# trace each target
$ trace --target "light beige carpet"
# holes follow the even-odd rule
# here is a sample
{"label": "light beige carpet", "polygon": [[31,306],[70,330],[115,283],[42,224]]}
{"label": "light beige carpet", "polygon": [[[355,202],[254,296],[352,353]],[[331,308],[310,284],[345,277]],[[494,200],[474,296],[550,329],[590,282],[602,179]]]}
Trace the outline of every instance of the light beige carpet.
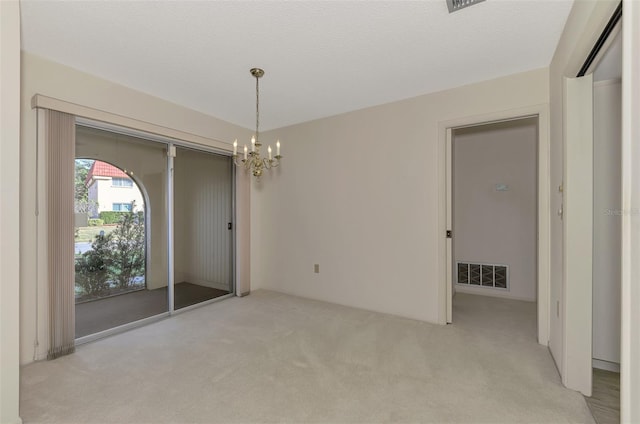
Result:
{"label": "light beige carpet", "polygon": [[531,303],[457,294],[454,304],[454,325],[440,326],[258,290],[246,298],[234,298],[187,312],[160,322],[79,347],[75,354],[52,361],[32,364],[22,370],[21,413],[24,422],[87,423],[395,423],[412,422],[523,423],[590,423],[594,422],[582,396],[562,386],[547,348],[535,343],[535,304]]}

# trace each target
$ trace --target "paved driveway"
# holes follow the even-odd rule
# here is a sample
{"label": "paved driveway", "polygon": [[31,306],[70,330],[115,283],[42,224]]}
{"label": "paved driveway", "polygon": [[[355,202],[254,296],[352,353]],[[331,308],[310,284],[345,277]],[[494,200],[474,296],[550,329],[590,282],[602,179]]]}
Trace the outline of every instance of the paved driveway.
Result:
{"label": "paved driveway", "polygon": [[81,254],[91,249],[92,242],[76,242],[75,245],[75,253],[77,254]]}

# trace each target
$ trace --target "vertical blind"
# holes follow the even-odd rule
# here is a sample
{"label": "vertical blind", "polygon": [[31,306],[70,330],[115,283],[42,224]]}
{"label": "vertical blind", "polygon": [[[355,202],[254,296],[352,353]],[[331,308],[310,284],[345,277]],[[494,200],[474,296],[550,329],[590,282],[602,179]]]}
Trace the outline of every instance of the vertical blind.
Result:
{"label": "vertical blind", "polygon": [[74,252],[74,171],[75,149],[75,116],[52,110],[44,110],[46,162],[47,227],[48,255],[47,261],[49,302],[49,347],[47,359],[53,359],[74,352],[75,346]]}

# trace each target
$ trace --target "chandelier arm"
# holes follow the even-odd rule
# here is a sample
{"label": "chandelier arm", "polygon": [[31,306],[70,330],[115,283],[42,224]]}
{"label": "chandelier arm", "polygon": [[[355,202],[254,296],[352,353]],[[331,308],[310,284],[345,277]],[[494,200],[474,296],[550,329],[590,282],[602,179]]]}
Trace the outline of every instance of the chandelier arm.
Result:
{"label": "chandelier arm", "polygon": [[264,158],[264,160],[265,168],[268,169],[274,168],[279,166],[281,156],[278,155],[272,159]]}

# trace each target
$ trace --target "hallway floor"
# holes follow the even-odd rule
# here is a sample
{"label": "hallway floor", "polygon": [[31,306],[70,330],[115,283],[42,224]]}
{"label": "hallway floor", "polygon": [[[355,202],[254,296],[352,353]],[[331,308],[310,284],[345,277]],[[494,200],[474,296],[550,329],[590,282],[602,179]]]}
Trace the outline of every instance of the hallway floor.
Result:
{"label": "hallway floor", "polygon": [[593,389],[591,397],[585,397],[587,403],[595,419],[598,424],[618,424],[620,421],[620,375],[619,373],[598,369],[593,369]]}

